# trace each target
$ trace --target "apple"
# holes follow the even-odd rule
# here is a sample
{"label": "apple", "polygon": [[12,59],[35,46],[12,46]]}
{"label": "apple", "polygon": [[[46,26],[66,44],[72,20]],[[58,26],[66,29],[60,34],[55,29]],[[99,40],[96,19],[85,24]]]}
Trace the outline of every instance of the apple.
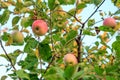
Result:
{"label": "apple", "polygon": [[78,62],[76,57],[73,53],[69,53],[64,56],[63,60],[66,66],[67,65],[76,65]]}
{"label": "apple", "polygon": [[116,22],[114,18],[110,17],[106,18],[105,18],[103,22],[104,27],[105,26],[109,26],[113,28],[116,26]]}
{"label": "apple", "polygon": [[33,33],[37,35],[38,36],[42,36],[46,34],[48,30],[48,28],[47,23],[43,20],[35,20],[32,25],[32,29]]}
{"label": "apple", "polygon": [[13,43],[22,44],[24,41],[24,35],[22,34],[23,33],[17,30],[16,30],[12,32],[11,36],[13,40]]}

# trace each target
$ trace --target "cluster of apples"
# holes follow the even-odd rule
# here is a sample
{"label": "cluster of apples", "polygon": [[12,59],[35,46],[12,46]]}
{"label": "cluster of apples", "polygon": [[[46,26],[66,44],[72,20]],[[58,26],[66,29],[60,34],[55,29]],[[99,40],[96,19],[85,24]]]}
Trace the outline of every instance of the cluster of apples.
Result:
{"label": "cluster of apples", "polygon": [[[48,30],[48,28],[47,23],[43,20],[35,20],[32,24],[32,30],[34,34],[38,36],[42,36],[46,34]],[[13,42],[13,43],[22,44],[24,41],[24,36],[21,31],[17,30],[14,30],[11,35]]]}
{"label": "cluster of apples", "polygon": [[[32,30],[34,34],[38,36],[42,36],[46,34],[48,30],[48,26],[46,22],[47,21],[41,20],[35,20],[32,24]],[[78,62],[76,57],[73,53],[69,53],[65,55],[64,54],[63,60],[66,65],[69,64],[76,65]],[[12,36],[13,42],[18,43],[23,43],[24,41],[24,37],[22,33],[23,32],[17,31],[13,31]],[[116,26],[116,22],[114,18],[110,17],[109,17],[105,19],[104,18],[103,24],[104,26],[108,26],[114,28]]]}
{"label": "cluster of apples", "polygon": [[[64,56],[63,60],[66,65],[69,64],[74,65],[78,64],[78,62],[76,57],[73,53],[69,53],[65,55]],[[116,25],[116,20],[114,18],[110,17],[106,18],[103,20],[103,26],[105,26],[110,27],[114,29]]]}

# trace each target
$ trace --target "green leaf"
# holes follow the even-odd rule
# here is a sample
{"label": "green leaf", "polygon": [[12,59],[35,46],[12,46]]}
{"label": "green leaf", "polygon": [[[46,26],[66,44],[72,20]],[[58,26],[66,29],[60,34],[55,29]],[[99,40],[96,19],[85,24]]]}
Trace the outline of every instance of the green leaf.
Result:
{"label": "green leaf", "polygon": [[72,30],[67,34],[66,41],[68,41],[76,37],[77,33],[77,31]]}
{"label": "green leaf", "polygon": [[24,52],[29,53],[31,53],[31,49],[35,49],[39,42],[33,38],[32,38],[28,36],[28,37],[25,38],[25,40],[27,43],[24,48]]}
{"label": "green leaf", "polygon": [[94,19],[90,19],[88,22],[88,27],[93,26],[95,24],[95,20]]}
{"label": "green leaf", "polygon": [[67,79],[71,79],[76,70],[76,67],[74,66],[67,66],[65,69],[64,73],[64,77]]}
{"label": "green leaf", "polygon": [[83,30],[83,34],[85,35],[89,35],[94,36],[96,35],[92,32],[91,32],[90,28],[85,29],[87,30]]}
{"label": "green leaf", "polygon": [[38,50],[39,48],[39,53],[41,57],[44,61],[50,61],[51,57],[52,57],[51,50],[49,44],[41,43],[39,43]]}
{"label": "green leaf", "polygon": [[57,0],[61,3],[59,4],[66,5],[70,5],[74,4],[76,0]]}
{"label": "green leaf", "polygon": [[29,74],[30,80],[40,80],[38,78],[38,74],[34,73],[31,73]]}
{"label": "green leaf", "polygon": [[[17,57],[21,54],[19,53],[23,53],[19,50],[15,50],[13,53],[9,53],[8,55],[11,60],[14,66],[16,63]],[[4,58],[8,61],[9,61],[8,57],[4,54],[1,54],[0,56]]]}
{"label": "green leaf", "polygon": [[9,38],[10,34],[6,32],[4,32],[4,33],[1,37],[3,41],[7,41]]}
{"label": "green leaf", "polygon": [[50,67],[44,76],[45,76],[45,80],[66,80],[63,75],[64,73],[64,71],[58,67],[52,67],[54,66]]}
{"label": "green leaf", "polygon": [[77,80],[77,79],[81,78],[81,77],[84,73],[84,71],[82,70],[80,71],[75,73],[72,78],[73,80]]}
{"label": "green leaf", "polygon": [[18,77],[23,78],[30,80],[29,76],[22,68],[21,70],[17,70],[16,73]]}
{"label": "green leaf", "polygon": [[96,74],[101,75],[103,74],[104,70],[98,66],[93,67],[95,68],[95,70]]}
{"label": "green leaf", "polygon": [[18,22],[20,18],[19,16],[15,16],[12,20],[12,26],[16,25]]}
{"label": "green leaf", "polygon": [[79,5],[78,3],[77,10],[82,9],[86,7],[86,4],[84,3],[80,3]]}
{"label": "green leaf", "polygon": [[119,9],[114,13],[115,15],[120,14],[120,9]]}
{"label": "green leaf", "polygon": [[112,47],[116,52],[117,57],[119,57],[120,59],[120,46],[119,48],[120,44],[120,40],[113,42]]}
{"label": "green leaf", "polygon": [[24,61],[22,60],[18,63],[20,67],[21,66],[23,69],[27,69],[31,71],[36,71],[36,69],[38,66],[38,60],[35,55],[35,54],[31,52],[31,53],[28,54]]}
{"label": "green leaf", "polygon": [[69,10],[68,13],[70,13],[72,15],[76,14],[75,13],[75,8],[73,8]]}
{"label": "green leaf", "polygon": [[100,26],[98,29],[102,31],[114,32],[115,32],[111,27],[105,26]]}
{"label": "green leaf", "polygon": [[106,80],[117,80],[112,76],[106,76]]}
{"label": "green leaf", "polygon": [[21,26],[26,28],[32,25],[33,21],[30,17],[26,17],[22,18],[21,22]]}
{"label": "green leaf", "polygon": [[93,3],[97,6],[103,1],[101,0],[92,0]]}
{"label": "green leaf", "polygon": [[96,46],[99,46],[99,42],[97,40],[95,43]]}
{"label": "green leaf", "polygon": [[53,36],[53,40],[58,41],[60,40],[60,35],[62,34],[56,34],[54,35]]}
{"label": "green leaf", "polygon": [[116,40],[119,41],[120,41],[120,36],[116,36]]}
{"label": "green leaf", "polygon": [[10,15],[10,11],[6,9],[0,17],[0,22],[3,26],[6,22],[7,23],[8,20]]}
{"label": "green leaf", "polygon": [[25,7],[31,6],[33,3],[33,1],[25,1],[24,4]]}
{"label": "green leaf", "polygon": [[55,0],[48,0],[48,5],[51,10],[54,10],[56,6],[55,5]]}
{"label": "green leaf", "polygon": [[119,4],[120,6],[120,1],[118,0],[111,0],[114,4],[115,6],[119,8],[120,7]]}

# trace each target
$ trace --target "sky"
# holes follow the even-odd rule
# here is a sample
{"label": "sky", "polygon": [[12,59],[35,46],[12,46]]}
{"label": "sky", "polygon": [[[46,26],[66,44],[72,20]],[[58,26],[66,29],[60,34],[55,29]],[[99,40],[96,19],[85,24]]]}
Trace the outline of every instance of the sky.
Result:
{"label": "sky", "polygon": [[[111,0],[106,0],[104,3],[99,9],[100,10],[107,12],[111,11],[112,12],[114,13],[117,9],[111,2]],[[83,21],[85,21],[91,14],[95,9],[95,6],[93,5],[88,5],[88,7],[83,10],[80,15]],[[86,43],[86,45],[91,45],[93,42],[94,44],[94,42],[96,39],[96,37],[94,37],[86,36],[84,39],[84,43]],[[14,46],[16,47],[12,46],[4,46],[6,50],[8,53],[12,52],[16,49],[20,49],[19,48],[23,50],[24,47]],[[11,72],[7,72],[6,74],[6,67],[2,66],[0,66],[0,73],[0,77],[9,73]],[[5,59],[0,57],[0,65],[2,64],[7,65],[8,63]],[[91,18],[95,18],[97,22],[97,19],[99,22],[100,18],[98,14],[99,13],[97,13]],[[67,5],[69,6],[63,6],[63,9],[68,10],[71,8],[75,7],[73,6]],[[2,28],[9,26],[10,28],[11,23],[11,19],[6,25],[1,28],[1,27],[0,25],[0,29],[4,29]],[[1,47],[0,48],[0,54],[4,54],[4,53]],[[102,23],[103,22],[96,24],[97,25],[101,25]],[[9,78],[7,79],[5,80],[13,80]],[[18,65],[17,67],[16,65],[17,69],[19,69]],[[113,37],[113,41],[115,40]],[[111,44],[112,42],[108,43]],[[2,44],[5,45],[5,43]],[[110,16],[105,16],[108,17]]]}

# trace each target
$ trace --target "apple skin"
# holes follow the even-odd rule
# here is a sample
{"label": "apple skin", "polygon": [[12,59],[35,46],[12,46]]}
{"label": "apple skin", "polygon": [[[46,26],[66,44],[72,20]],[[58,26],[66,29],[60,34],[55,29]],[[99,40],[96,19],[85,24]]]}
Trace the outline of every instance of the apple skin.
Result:
{"label": "apple skin", "polygon": [[73,53],[69,53],[65,55],[63,59],[63,60],[66,66],[67,65],[74,65],[78,64],[78,62],[76,57]]}
{"label": "apple skin", "polygon": [[113,28],[116,26],[116,22],[114,18],[110,17],[106,18],[105,18],[103,22],[104,27],[105,26],[109,26]]}
{"label": "apple skin", "polygon": [[11,37],[12,35],[13,43],[22,44],[24,41],[24,34],[23,36],[22,32],[15,30],[14,32],[13,30]]}
{"label": "apple skin", "polygon": [[47,23],[43,20],[35,20],[32,25],[32,29],[33,33],[37,35],[38,36],[42,36],[46,34],[48,30],[48,28]]}

